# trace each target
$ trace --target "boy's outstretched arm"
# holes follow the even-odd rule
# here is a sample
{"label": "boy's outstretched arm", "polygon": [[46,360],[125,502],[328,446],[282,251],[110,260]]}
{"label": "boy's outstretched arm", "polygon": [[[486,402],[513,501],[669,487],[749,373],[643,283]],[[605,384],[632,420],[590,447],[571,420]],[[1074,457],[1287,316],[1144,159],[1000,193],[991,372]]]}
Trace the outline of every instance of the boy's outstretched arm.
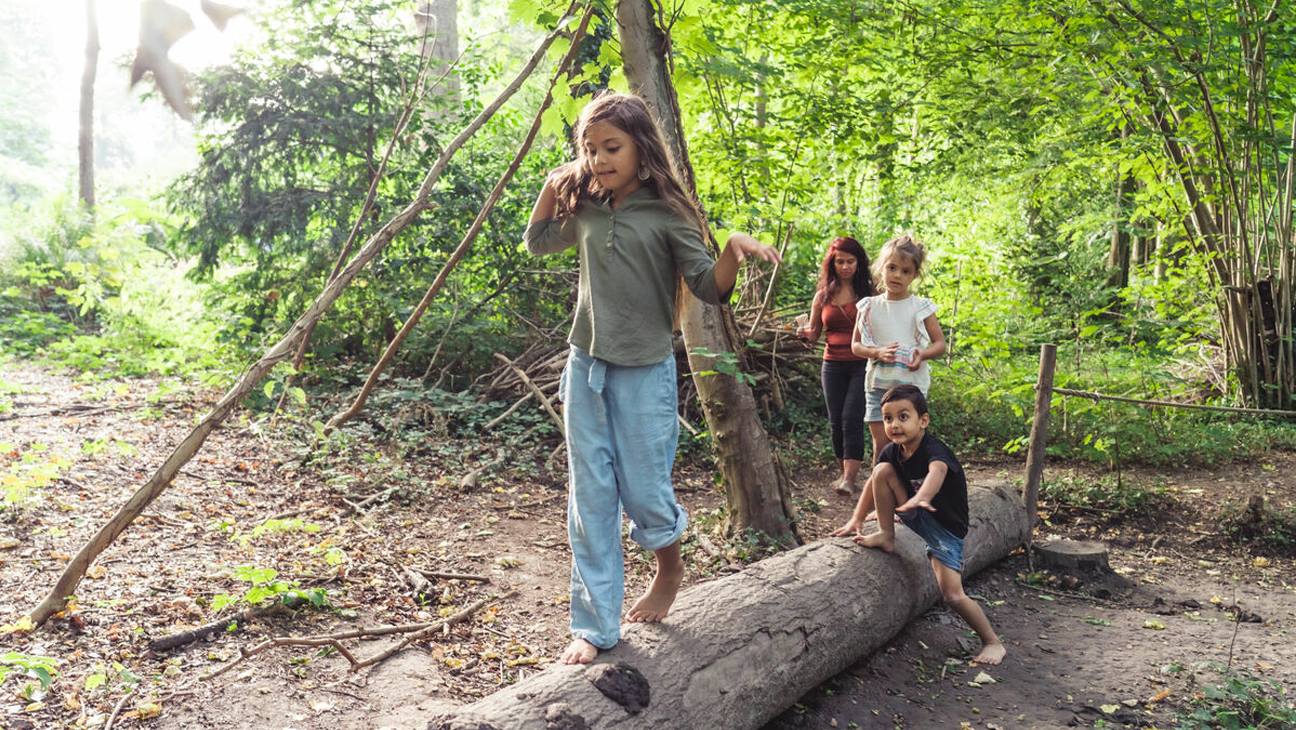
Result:
{"label": "boy's outstretched arm", "polygon": [[941,461],[931,461],[928,466],[928,474],[923,483],[916,493],[902,505],[898,506],[895,511],[899,513],[906,512],[916,507],[921,507],[931,512],[937,511],[931,502],[939,491],[948,472],[948,465]]}

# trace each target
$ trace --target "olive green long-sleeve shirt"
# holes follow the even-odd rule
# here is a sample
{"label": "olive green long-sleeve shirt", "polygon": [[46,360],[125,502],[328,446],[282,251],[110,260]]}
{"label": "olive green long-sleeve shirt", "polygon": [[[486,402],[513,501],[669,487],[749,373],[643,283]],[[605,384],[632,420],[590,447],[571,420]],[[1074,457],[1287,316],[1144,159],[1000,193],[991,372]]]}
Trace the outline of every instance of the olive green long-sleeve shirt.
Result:
{"label": "olive green long-sleeve shirt", "polygon": [[688,288],[702,301],[716,305],[731,292],[717,292],[714,275],[715,262],[705,247],[696,225],[679,217],[648,187],[630,193],[615,211],[605,204],[589,201],[582,203],[576,214],[562,221],[551,219],[538,221],[528,227],[524,235],[528,251],[534,255],[552,254],[577,245],[580,258],[578,296],[574,320],[568,341],[602,359],[617,365],[634,366],[658,363],[671,354],[674,313],[675,272],[679,272]]}

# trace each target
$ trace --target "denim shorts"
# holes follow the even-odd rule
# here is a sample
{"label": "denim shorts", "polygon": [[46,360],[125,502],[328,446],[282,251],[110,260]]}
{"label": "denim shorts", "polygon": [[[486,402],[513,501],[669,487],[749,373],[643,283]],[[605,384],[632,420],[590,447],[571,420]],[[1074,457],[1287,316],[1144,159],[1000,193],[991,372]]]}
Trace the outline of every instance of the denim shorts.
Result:
{"label": "denim shorts", "polygon": [[[883,421],[883,416],[881,410],[881,399],[890,388],[874,388],[868,391],[866,397],[866,405],[865,422],[879,422]],[[922,392],[926,397],[926,390]]]}
{"label": "denim shorts", "polygon": [[881,422],[883,418],[881,410],[881,399],[888,389],[875,388],[867,391],[866,398],[866,403],[865,422]]}
{"label": "denim shorts", "polygon": [[963,539],[956,536],[938,522],[933,513],[919,506],[903,513],[897,513],[906,527],[921,537],[926,544],[926,553],[928,557],[934,556],[938,561],[957,572],[963,573]]}

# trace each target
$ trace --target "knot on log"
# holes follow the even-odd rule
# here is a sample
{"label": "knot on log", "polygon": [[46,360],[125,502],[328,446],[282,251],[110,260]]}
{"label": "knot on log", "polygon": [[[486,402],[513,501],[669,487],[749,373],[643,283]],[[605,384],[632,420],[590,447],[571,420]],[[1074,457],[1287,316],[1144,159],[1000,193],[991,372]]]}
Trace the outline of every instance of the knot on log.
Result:
{"label": "knot on log", "polygon": [[636,669],[623,662],[595,664],[586,669],[586,676],[602,694],[622,706],[631,714],[636,714],[648,706],[650,697],[650,686],[648,680]]}
{"label": "knot on log", "polygon": [[583,717],[578,714],[566,703],[559,702],[548,705],[545,709],[546,730],[591,730]]}
{"label": "knot on log", "polygon": [[454,716],[440,715],[431,720],[427,726],[426,730],[499,730],[495,726],[488,723],[469,719],[462,719]]}

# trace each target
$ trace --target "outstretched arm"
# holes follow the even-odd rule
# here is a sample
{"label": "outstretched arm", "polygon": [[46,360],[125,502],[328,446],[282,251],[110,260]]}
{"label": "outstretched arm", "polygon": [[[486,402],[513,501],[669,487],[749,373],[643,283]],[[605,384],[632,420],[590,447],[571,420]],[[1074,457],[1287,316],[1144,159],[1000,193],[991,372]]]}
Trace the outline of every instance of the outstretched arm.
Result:
{"label": "outstretched arm", "polygon": [[915,508],[920,507],[932,512],[937,511],[931,503],[942,486],[948,471],[948,465],[941,461],[931,461],[928,466],[928,474],[923,483],[916,493],[902,505],[898,506],[895,511],[899,513],[903,513]]}
{"label": "outstretched arm", "polygon": [[735,284],[739,265],[749,256],[780,264],[783,259],[776,249],[759,241],[746,233],[734,232],[729,236],[725,247],[717,261],[714,270],[714,276],[717,291],[724,295],[730,292]]}

